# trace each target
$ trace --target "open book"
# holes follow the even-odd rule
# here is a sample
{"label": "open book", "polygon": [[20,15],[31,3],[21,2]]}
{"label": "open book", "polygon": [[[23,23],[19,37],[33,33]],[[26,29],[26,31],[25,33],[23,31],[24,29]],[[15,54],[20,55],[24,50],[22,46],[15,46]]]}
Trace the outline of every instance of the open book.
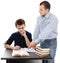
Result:
{"label": "open book", "polygon": [[36,51],[32,48],[28,49],[30,48],[22,48],[19,50],[13,50],[12,55],[13,56],[30,56],[28,52],[34,52]]}
{"label": "open book", "polygon": [[19,50],[13,50],[12,55],[13,56],[29,56],[29,53],[25,51]]}

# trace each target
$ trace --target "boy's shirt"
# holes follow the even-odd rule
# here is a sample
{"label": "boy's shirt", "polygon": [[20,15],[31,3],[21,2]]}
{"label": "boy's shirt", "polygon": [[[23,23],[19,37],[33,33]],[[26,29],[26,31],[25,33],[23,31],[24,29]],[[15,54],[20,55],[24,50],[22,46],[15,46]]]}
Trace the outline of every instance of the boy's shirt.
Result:
{"label": "boy's shirt", "polygon": [[[14,40],[14,46],[19,45],[17,46],[23,47],[21,48],[27,47],[25,39],[19,32],[16,32],[12,34],[6,42],[5,44],[7,44],[11,45]],[[26,31],[26,34],[30,42],[32,41],[32,36],[30,32]]]}

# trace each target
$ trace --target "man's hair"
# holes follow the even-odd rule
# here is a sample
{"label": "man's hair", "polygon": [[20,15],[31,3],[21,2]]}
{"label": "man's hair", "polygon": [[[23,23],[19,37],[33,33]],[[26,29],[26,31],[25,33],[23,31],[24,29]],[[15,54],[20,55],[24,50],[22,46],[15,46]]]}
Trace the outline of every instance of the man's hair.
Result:
{"label": "man's hair", "polygon": [[17,25],[23,25],[24,24],[25,26],[25,21],[22,19],[18,19],[17,21],[16,19],[15,25],[17,28]]}
{"label": "man's hair", "polygon": [[42,1],[40,4],[40,6],[43,5],[45,6],[45,8],[50,10],[51,5],[50,4],[48,1]]}

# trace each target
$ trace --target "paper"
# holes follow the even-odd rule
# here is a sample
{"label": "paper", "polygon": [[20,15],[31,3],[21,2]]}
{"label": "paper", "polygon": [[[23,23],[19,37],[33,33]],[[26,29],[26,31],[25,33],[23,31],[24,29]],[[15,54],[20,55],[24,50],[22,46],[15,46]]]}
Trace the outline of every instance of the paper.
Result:
{"label": "paper", "polygon": [[28,52],[37,52],[32,48],[22,48],[18,50],[13,50],[12,55],[13,56],[30,56]]}
{"label": "paper", "polygon": [[22,49],[28,52],[37,52],[32,48],[24,48]]}

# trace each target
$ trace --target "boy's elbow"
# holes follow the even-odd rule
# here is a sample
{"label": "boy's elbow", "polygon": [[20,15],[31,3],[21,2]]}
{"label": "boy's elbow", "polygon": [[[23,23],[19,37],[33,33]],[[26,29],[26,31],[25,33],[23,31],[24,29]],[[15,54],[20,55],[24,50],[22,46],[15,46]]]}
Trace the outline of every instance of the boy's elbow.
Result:
{"label": "boy's elbow", "polygon": [[4,48],[8,48],[9,45],[8,44],[4,44]]}
{"label": "boy's elbow", "polygon": [[6,44],[4,44],[4,48],[6,48]]}

